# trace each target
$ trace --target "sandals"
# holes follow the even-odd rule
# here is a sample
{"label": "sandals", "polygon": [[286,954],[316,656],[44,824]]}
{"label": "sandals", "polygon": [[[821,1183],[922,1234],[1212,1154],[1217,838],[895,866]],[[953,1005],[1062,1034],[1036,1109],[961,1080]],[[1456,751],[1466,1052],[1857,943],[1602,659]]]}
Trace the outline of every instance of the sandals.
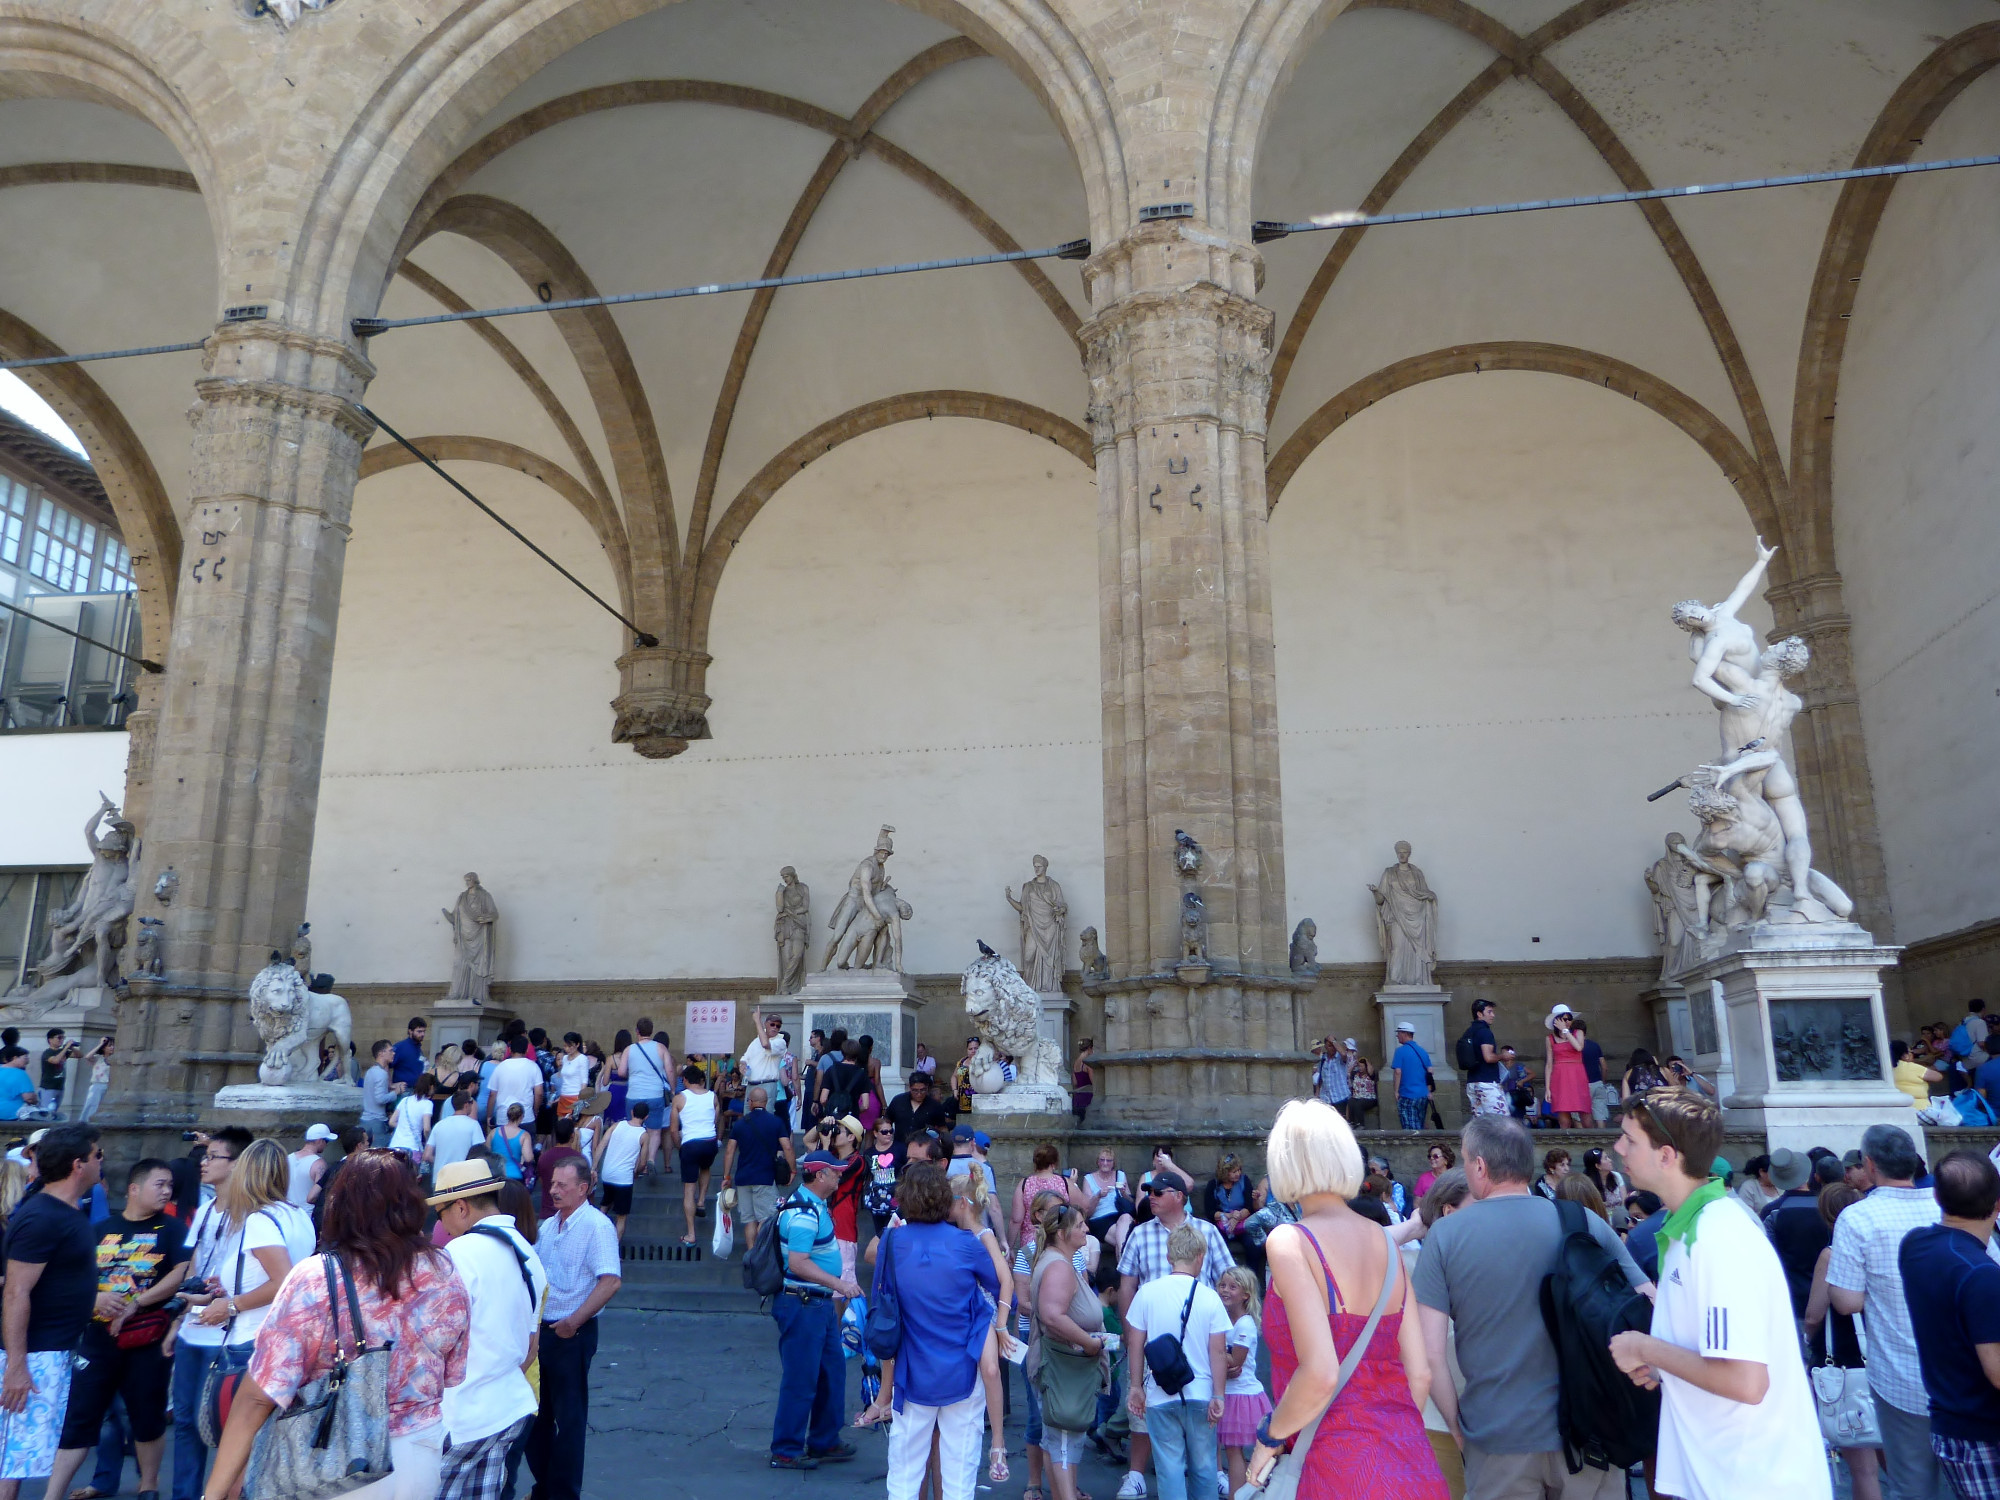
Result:
{"label": "sandals", "polygon": [[1043,1486],[1028,1486],[1023,1491],[1022,1500],[1046,1500],[1046,1495]]}
{"label": "sandals", "polygon": [[988,1478],[995,1484],[1006,1482],[1010,1477],[1006,1448],[1002,1445],[994,1445],[990,1452]]}

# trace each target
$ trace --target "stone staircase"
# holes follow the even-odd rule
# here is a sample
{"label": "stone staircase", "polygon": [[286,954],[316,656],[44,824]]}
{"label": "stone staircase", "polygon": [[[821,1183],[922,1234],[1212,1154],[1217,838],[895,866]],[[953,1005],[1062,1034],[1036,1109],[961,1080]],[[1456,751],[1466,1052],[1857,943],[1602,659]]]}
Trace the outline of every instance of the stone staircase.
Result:
{"label": "stone staircase", "polygon": [[693,1231],[698,1244],[690,1249],[678,1243],[686,1232],[680,1183],[677,1176],[638,1181],[621,1251],[623,1284],[613,1306],[643,1310],[759,1314],[761,1301],[742,1286],[741,1265],[744,1248],[743,1229],[737,1228],[734,1250],[727,1259],[717,1259],[708,1251],[716,1211],[713,1178],[707,1217],[697,1220]]}

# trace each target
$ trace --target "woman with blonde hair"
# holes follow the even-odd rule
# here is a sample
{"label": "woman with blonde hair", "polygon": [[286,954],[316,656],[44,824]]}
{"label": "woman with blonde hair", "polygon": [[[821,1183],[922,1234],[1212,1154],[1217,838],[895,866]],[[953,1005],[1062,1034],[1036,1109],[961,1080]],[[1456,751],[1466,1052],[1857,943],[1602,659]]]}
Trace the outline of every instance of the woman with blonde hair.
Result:
{"label": "woman with blonde hair", "polygon": [[[1263,1483],[1287,1441],[1317,1420],[1318,1425],[1306,1453],[1299,1494],[1305,1500],[1364,1492],[1383,1500],[1448,1500],[1449,1493],[1423,1426],[1421,1410],[1432,1378],[1417,1320],[1403,1317],[1408,1287],[1389,1233],[1357,1214],[1347,1202],[1361,1188],[1364,1158],[1347,1122],[1333,1107],[1315,1100],[1293,1100],[1281,1108],[1269,1137],[1266,1158],[1273,1197],[1302,1207],[1298,1223],[1273,1228],[1266,1243],[1271,1285],[1264,1310],[1278,1404],[1257,1432],[1249,1470],[1250,1482]],[[1355,1348],[1378,1305],[1382,1313],[1364,1349]]]}
{"label": "woman with blonde hair", "polygon": [[1027,1365],[1028,1380],[1037,1392],[1040,1417],[1040,1449],[1056,1500],[1078,1500],[1077,1476],[1095,1403],[1100,1368],[1110,1337],[1104,1331],[1103,1306],[1075,1265],[1091,1235],[1082,1213],[1070,1204],[1052,1201],[1039,1220],[1026,1302],[1032,1327]]}

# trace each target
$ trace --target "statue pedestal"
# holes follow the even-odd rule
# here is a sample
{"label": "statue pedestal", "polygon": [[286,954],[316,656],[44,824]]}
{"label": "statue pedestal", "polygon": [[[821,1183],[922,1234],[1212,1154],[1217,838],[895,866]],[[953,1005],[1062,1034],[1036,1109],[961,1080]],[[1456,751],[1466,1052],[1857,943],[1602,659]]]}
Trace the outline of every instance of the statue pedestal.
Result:
{"label": "statue pedestal", "polygon": [[794,1051],[806,1056],[805,1038],[814,1028],[829,1033],[842,1027],[850,1039],[868,1035],[874,1039],[874,1055],[883,1067],[885,1089],[891,1078],[904,1078],[914,1065],[918,1012],[924,1004],[907,975],[892,971],[867,969],[834,970],[808,974],[801,990],[786,1000],[798,1007],[799,1027]]}
{"label": "statue pedestal", "polygon": [[1728,1034],[1722,1020],[1724,1003],[1713,982],[1688,984],[1668,980],[1643,993],[1641,999],[1651,1009],[1655,1021],[1658,1059],[1662,1061],[1678,1054],[1696,1072],[1715,1079],[1719,1096],[1726,1099],[1734,1091],[1734,1072]]}
{"label": "statue pedestal", "polygon": [[1073,1054],[1071,1036],[1071,1025],[1076,1005],[1064,992],[1038,992],[1040,1003],[1040,1015],[1037,1032],[1038,1036],[1055,1044],[1066,1071]]}
{"label": "statue pedestal", "polygon": [[1016,1080],[997,1093],[974,1093],[971,1113],[980,1117],[1003,1116],[1068,1116],[1070,1112],[1070,1098],[1067,1090],[1059,1085],[1038,1085]]}
{"label": "statue pedestal", "polygon": [[[226,1086],[213,1095],[213,1109],[223,1116],[242,1114],[252,1118],[267,1117],[281,1121],[297,1120],[300,1127],[318,1120],[337,1127],[358,1120],[362,1101],[362,1089],[351,1084],[308,1081],[289,1085],[239,1084]],[[240,1122],[250,1124],[249,1117]]]}
{"label": "statue pedestal", "polygon": [[505,1026],[516,1018],[512,1008],[489,1002],[484,1006],[470,1001],[438,1001],[427,1013],[433,1047],[441,1047],[449,1043],[459,1043],[468,1037],[477,1040],[482,1049],[490,1048],[497,1040]]}
{"label": "statue pedestal", "polygon": [[1899,948],[1876,945],[1869,932],[1852,923],[1757,925],[1729,934],[1721,952],[1679,975],[1692,1001],[1714,985],[1721,994],[1725,1024],[1718,1039],[1735,1076],[1722,1095],[1732,1126],[1764,1130],[1769,1149],[1823,1146],[1839,1153],[1858,1146],[1866,1127],[1883,1122],[1908,1130],[1921,1152],[1925,1140],[1910,1099],[1892,1083],[1880,971],[1895,963]]}
{"label": "statue pedestal", "polygon": [[1447,1099],[1446,1084],[1458,1082],[1453,1049],[1447,1042],[1445,1012],[1452,993],[1437,986],[1390,986],[1377,991],[1373,999],[1380,1013],[1382,1050],[1376,1060],[1378,1071],[1391,1065],[1396,1045],[1396,1028],[1405,1022],[1415,1028],[1414,1039],[1430,1056],[1439,1100]]}

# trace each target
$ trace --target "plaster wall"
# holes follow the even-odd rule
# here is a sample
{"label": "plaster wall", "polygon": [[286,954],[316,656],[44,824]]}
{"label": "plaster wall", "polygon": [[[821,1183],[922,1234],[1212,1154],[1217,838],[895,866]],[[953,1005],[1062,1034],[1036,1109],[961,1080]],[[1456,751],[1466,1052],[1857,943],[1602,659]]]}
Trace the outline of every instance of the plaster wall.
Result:
{"label": "plaster wall", "polygon": [[122,803],[129,736],[121,730],[71,733],[29,733],[0,735],[0,818],[0,868],[48,868],[87,865],[92,858],[80,832],[85,817],[98,804],[99,791]]}
{"label": "plaster wall", "polygon": [[[619,627],[433,479],[399,469],[360,486],[343,595],[309,903],[318,963],[353,983],[444,979],[451,949],[442,913],[466,870],[478,870],[502,909],[499,974],[509,981],[772,974],[772,894],[780,865],[792,863],[812,889],[816,936],[882,822],[896,826],[895,881],[917,914],[907,929],[908,967],[927,973],[960,969],[978,936],[1012,951],[1015,925],[1002,888],[1028,878],[1031,855],[1046,853],[1069,898],[1071,934],[1101,918],[1102,884],[1093,476],[1052,444],[988,424],[944,419],[895,427],[845,444],[786,485],[746,534],[722,579],[711,638],[714,737],[670,761],[645,761],[607,740]],[[608,570],[580,518],[564,503],[503,468],[460,464],[460,476],[593,587],[609,591]]]}
{"label": "plaster wall", "polygon": [[[1440,896],[1440,954],[1446,960],[1580,959],[1653,952],[1650,906],[1641,877],[1668,830],[1697,831],[1679,795],[1648,805],[1643,795],[1717,753],[1715,714],[1690,686],[1686,639],[1667,618],[1676,599],[1724,597],[1753,557],[1752,527],[1733,490],[1693,441],[1638,404],[1583,382],[1523,372],[1442,379],[1398,394],[1352,419],[1316,451],[1286,490],[1273,521],[1272,545],[1290,918],[1315,917],[1323,962],[1380,961],[1369,892],[1403,838]],[[1744,614],[1761,633],[1770,625],[1760,598]]]}
{"label": "plaster wall", "polygon": [[[2000,601],[1991,564],[2000,544],[2000,205],[1990,181],[1964,172],[1898,186],[1872,248],[1852,319],[1835,442],[1835,535],[1853,628],[1854,665],[1895,915],[1895,939],[1906,944],[2000,915],[2000,769],[1992,750],[2000,741]],[[1964,155],[1986,150],[2000,128],[2000,76],[1989,74],[1969,88],[1926,134],[1925,155]]]}

